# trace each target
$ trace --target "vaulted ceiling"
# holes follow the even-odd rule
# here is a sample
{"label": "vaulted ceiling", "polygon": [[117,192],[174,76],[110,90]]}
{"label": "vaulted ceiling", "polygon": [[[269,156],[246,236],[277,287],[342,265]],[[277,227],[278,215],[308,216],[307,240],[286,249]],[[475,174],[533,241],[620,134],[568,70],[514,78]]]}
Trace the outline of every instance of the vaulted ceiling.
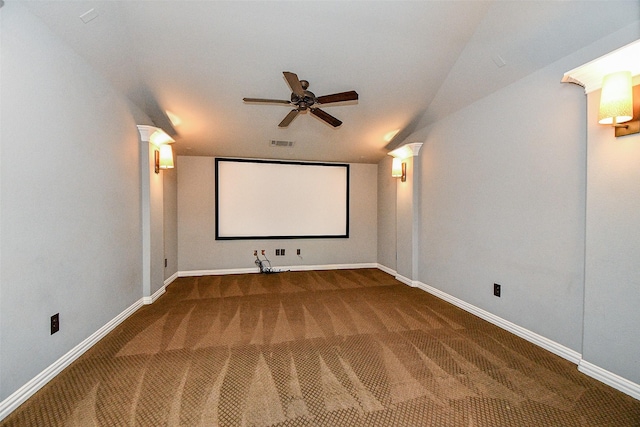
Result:
{"label": "vaulted ceiling", "polygon": [[[171,111],[182,123],[175,125],[177,154],[375,163],[412,131],[449,114],[621,28],[640,19],[639,1],[288,1],[76,1],[52,0],[23,2],[25,6],[161,127],[171,127],[164,112]],[[323,109],[344,123],[335,129],[310,114],[301,114],[286,129],[277,126],[292,108],[288,106],[243,103],[243,97],[289,99],[290,91],[282,71],[293,72],[310,83],[310,88],[317,96],[352,90],[358,91],[359,101],[328,105]],[[271,140],[295,142],[291,148],[271,147]],[[388,134],[399,131],[391,142]]]}

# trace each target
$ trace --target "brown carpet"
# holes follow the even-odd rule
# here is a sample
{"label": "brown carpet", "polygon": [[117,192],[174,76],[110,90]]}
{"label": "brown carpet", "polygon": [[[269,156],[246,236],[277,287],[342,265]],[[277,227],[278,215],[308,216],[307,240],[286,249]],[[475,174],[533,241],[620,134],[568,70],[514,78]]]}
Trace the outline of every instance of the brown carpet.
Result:
{"label": "brown carpet", "polygon": [[573,364],[418,289],[408,287],[377,269],[348,270],[178,278],[155,304],[143,307],[4,420],[3,426],[432,426],[640,426],[640,402],[580,373]]}

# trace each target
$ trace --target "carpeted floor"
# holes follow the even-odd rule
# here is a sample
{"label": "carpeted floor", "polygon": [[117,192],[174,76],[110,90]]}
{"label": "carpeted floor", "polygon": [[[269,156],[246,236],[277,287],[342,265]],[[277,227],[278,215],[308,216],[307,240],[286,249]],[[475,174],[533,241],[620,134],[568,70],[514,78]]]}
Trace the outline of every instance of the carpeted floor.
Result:
{"label": "carpeted floor", "polygon": [[578,372],[576,366],[558,357],[418,289],[407,287],[379,270],[365,269],[179,278],[158,301],[139,310],[2,422],[2,426],[450,426],[640,426],[640,402]]}

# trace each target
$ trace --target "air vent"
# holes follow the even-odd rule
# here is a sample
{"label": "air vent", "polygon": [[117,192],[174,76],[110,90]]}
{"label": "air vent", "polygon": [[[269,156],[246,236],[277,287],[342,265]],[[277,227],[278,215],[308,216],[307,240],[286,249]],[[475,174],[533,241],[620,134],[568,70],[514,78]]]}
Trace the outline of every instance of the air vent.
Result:
{"label": "air vent", "polygon": [[291,147],[295,144],[293,143],[295,142],[291,141],[275,140],[271,140],[270,142],[270,146],[273,147]]}

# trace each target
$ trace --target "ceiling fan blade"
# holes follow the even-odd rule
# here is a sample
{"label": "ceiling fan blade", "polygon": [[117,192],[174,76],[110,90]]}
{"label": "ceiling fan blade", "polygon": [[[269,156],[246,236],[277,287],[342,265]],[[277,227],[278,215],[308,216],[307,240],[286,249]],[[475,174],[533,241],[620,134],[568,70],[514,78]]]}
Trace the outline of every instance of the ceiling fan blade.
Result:
{"label": "ceiling fan blade", "polygon": [[278,127],[286,127],[296,118],[299,112],[299,110],[298,109],[292,109],[287,115],[279,124]]}
{"label": "ceiling fan blade", "polygon": [[245,102],[254,103],[268,103],[283,104],[290,105],[290,101],[284,100],[269,99],[255,98],[243,98],[244,103]]}
{"label": "ceiling fan blade", "polygon": [[347,91],[349,92],[344,92],[328,95],[318,97],[317,99],[319,103],[324,104],[339,102],[348,101],[358,100],[358,96],[357,92],[353,91]]}
{"label": "ceiling fan blade", "polygon": [[342,123],[340,120],[336,118],[322,110],[318,108],[311,108],[310,110],[311,114],[312,114],[321,119],[329,124],[334,127],[339,127]]}
{"label": "ceiling fan blade", "polygon": [[304,97],[305,94],[299,79],[297,75],[291,72],[285,71],[283,73],[288,84],[291,88],[292,92],[300,97]]}

